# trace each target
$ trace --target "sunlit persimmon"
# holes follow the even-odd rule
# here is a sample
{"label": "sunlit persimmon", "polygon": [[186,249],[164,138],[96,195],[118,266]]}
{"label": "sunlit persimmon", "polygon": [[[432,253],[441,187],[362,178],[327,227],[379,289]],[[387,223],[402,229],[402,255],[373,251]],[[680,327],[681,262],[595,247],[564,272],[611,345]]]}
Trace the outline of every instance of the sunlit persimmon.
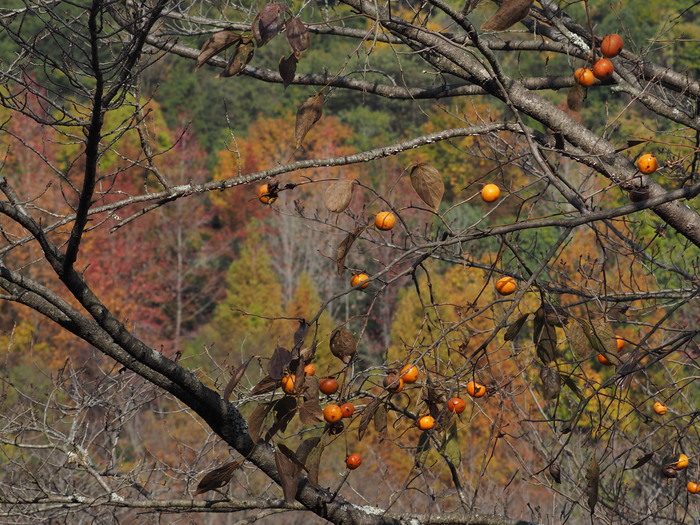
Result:
{"label": "sunlit persimmon", "polygon": [[620,352],[621,352],[625,345],[625,340],[619,337],[616,337],[616,343],[617,351]]}
{"label": "sunlit persimmon", "polygon": [[678,460],[675,465],[676,470],[681,470],[687,468],[689,464],[689,460],[688,456],[682,453],[678,456]]}
{"label": "sunlit persimmon", "polygon": [[447,408],[450,412],[457,413],[457,414],[462,413],[466,409],[466,405],[465,401],[457,397],[455,397],[450,399],[447,403]]}
{"label": "sunlit persimmon", "polygon": [[482,188],[481,195],[482,199],[486,202],[493,202],[499,198],[501,192],[499,187],[495,184],[487,184]]}
{"label": "sunlit persimmon", "polygon": [[654,412],[660,415],[663,415],[667,413],[667,406],[662,403],[658,401],[654,403],[653,408]]}
{"label": "sunlit persimmon", "polygon": [[435,427],[435,419],[431,416],[422,416],[424,417],[419,418],[417,422],[417,426],[422,430],[429,430]]}
{"label": "sunlit persimmon", "polygon": [[658,168],[658,162],[655,156],[650,153],[646,153],[639,157],[637,161],[637,166],[640,171],[645,174],[650,174],[655,172]]}
{"label": "sunlit persimmon", "polygon": [[686,486],[688,492],[692,494],[696,494],[700,493],[700,484],[696,482],[689,481]]}
{"label": "sunlit persimmon", "polygon": [[334,404],[332,404],[325,407],[323,411],[324,419],[330,423],[334,423],[342,419],[342,412],[339,406]]}
{"label": "sunlit persimmon", "polygon": [[262,203],[267,204],[271,204],[275,202],[277,195],[270,192],[268,184],[264,184],[258,187],[258,198]]}
{"label": "sunlit persimmon", "polygon": [[416,382],[419,376],[419,370],[415,365],[411,364],[407,364],[402,368],[400,372],[400,376],[404,383],[409,384]]}
{"label": "sunlit persimmon", "polygon": [[339,389],[339,384],[337,380],[333,378],[325,378],[320,381],[319,388],[321,392],[327,395],[331,395],[335,393]]}
{"label": "sunlit persimmon", "polygon": [[594,76],[602,81],[607,80],[611,78],[614,72],[614,67],[612,63],[609,59],[605,58],[601,58],[594,64],[592,69]]}
{"label": "sunlit persimmon", "polygon": [[600,50],[603,55],[608,58],[612,58],[618,55],[622,51],[624,44],[622,38],[617,34],[609,34],[604,37],[602,41],[600,46]]}
{"label": "sunlit persimmon", "polygon": [[385,230],[390,230],[394,227],[396,220],[395,215],[391,212],[387,211],[383,211],[376,214],[375,219],[375,225],[377,229],[387,231]]}
{"label": "sunlit persimmon", "polygon": [[473,397],[478,398],[483,397],[486,393],[486,387],[474,381],[469,381],[466,386],[466,390],[469,395]]}
{"label": "sunlit persimmon", "polygon": [[344,418],[348,418],[352,416],[355,410],[354,404],[347,402],[339,406],[343,417]]}
{"label": "sunlit persimmon", "polygon": [[512,294],[516,290],[517,286],[515,278],[508,276],[502,278],[497,281],[495,286],[497,291],[500,295],[506,296]]}
{"label": "sunlit persimmon", "polygon": [[295,390],[295,376],[291,375],[286,375],[281,380],[283,391],[288,394],[293,394]]}
{"label": "sunlit persimmon", "polygon": [[360,454],[354,453],[349,455],[346,459],[346,465],[348,469],[353,470],[359,467],[362,462],[362,458],[361,458]]}
{"label": "sunlit persimmon", "polygon": [[370,283],[368,282],[369,276],[364,273],[358,273],[353,275],[350,282],[351,286],[355,287],[359,285],[359,288],[362,289],[366,288]]}
{"label": "sunlit persimmon", "polygon": [[310,364],[305,365],[304,370],[305,375],[310,376],[311,376],[315,375],[316,371],[316,366],[312,363],[308,363]]}
{"label": "sunlit persimmon", "polygon": [[592,86],[595,82],[595,77],[593,73],[590,69],[586,68],[578,68],[574,73],[574,78],[576,82],[583,86],[588,87]]}
{"label": "sunlit persimmon", "polygon": [[398,374],[393,373],[386,376],[383,381],[383,385],[386,390],[392,393],[398,393],[402,391],[404,386],[404,382]]}

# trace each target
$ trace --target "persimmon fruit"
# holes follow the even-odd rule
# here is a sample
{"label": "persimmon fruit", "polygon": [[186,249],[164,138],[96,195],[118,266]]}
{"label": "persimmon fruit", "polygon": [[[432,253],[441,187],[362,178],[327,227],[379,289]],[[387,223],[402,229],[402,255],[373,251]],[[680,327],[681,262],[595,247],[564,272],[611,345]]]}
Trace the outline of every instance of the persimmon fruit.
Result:
{"label": "persimmon fruit", "polygon": [[660,415],[663,415],[667,413],[667,406],[662,403],[658,401],[654,403],[653,408],[654,412]]}
{"label": "persimmon fruit", "polygon": [[486,184],[481,191],[481,195],[482,199],[486,202],[493,202],[499,198],[501,192],[499,187],[495,184]]}
{"label": "persimmon fruit", "polygon": [[625,340],[619,337],[616,337],[616,343],[617,351],[620,352],[621,352],[625,345]]}
{"label": "persimmon fruit", "polygon": [[291,375],[285,375],[281,381],[283,391],[287,394],[294,394],[295,390],[295,376]]}
{"label": "persimmon fruit", "polygon": [[515,278],[508,276],[502,278],[497,281],[495,286],[497,291],[500,295],[506,296],[512,294],[516,290],[517,286]]}
{"label": "persimmon fruit", "polygon": [[332,423],[336,423],[342,419],[342,412],[339,406],[335,404],[332,404],[325,407],[323,411],[324,418],[327,422]]}
{"label": "persimmon fruit", "polygon": [[466,408],[466,404],[465,401],[458,397],[454,397],[447,401],[447,409],[451,412],[459,414],[463,412]]}
{"label": "persimmon fruit", "polygon": [[353,470],[359,467],[362,462],[362,459],[359,453],[351,453],[346,459],[346,465],[348,469]]}
{"label": "persimmon fruit", "polygon": [[612,366],[615,364],[607,358],[604,354],[598,354],[597,356],[597,360],[602,364],[606,366]]}
{"label": "persimmon fruit", "polygon": [[369,281],[368,283],[369,277],[366,273],[355,273],[352,277],[350,282],[351,286],[355,287],[359,285],[359,289],[363,289],[370,285]]}
{"label": "persimmon fruit", "polygon": [[375,214],[375,225],[377,229],[385,231],[390,230],[393,228],[396,222],[396,216],[391,212],[387,211],[383,211]]}
{"label": "persimmon fruit", "polygon": [[618,55],[622,50],[624,46],[624,43],[621,37],[617,34],[609,34],[604,37],[602,41],[600,46],[600,50],[603,55],[608,58],[612,58]]}
{"label": "persimmon fruit", "polygon": [[466,386],[466,390],[469,395],[473,397],[478,398],[483,397],[486,393],[486,387],[474,381],[469,381]]}
{"label": "persimmon fruit", "polygon": [[574,73],[574,78],[576,82],[583,86],[588,87],[592,86],[595,82],[595,76],[591,70],[587,68],[578,68]]}
{"label": "persimmon fruit", "polygon": [[304,366],[304,371],[305,375],[310,376],[311,376],[315,375],[316,371],[316,367],[312,362]]}
{"label": "persimmon fruit", "polygon": [[271,204],[275,202],[277,198],[277,195],[270,192],[268,184],[264,184],[258,187],[258,200],[264,204]]}
{"label": "persimmon fruit", "polygon": [[422,430],[429,430],[435,427],[435,420],[433,417],[428,415],[429,416],[424,416],[418,419],[417,424],[418,427]]}
{"label": "persimmon fruit", "polygon": [[687,468],[689,464],[689,460],[688,456],[682,453],[678,456],[678,460],[675,465],[676,470],[681,470]]}
{"label": "persimmon fruit", "polygon": [[355,410],[354,404],[347,402],[339,406],[343,417],[344,418],[348,418],[352,416]]}
{"label": "persimmon fruit", "polygon": [[392,393],[398,393],[402,391],[404,386],[404,382],[402,378],[397,374],[392,373],[386,376],[383,381],[383,385],[386,390]]}
{"label": "persimmon fruit", "polygon": [[655,172],[658,168],[658,162],[656,158],[653,154],[649,153],[645,153],[637,159],[637,166],[640,171],[645,174],[650,174]]}
{"label": "persimmon fruit", "polygon": [[610,79],[612,76],[614,71],[614,67],[612,63],[609,59],[605,58],[600,58],[593,66],[592,71],[595,77],[603,81]]}
{"label": "persimmon fruit", "polygon": [[401,378],[405,384],[411,384],[416,382],[419,376],[419,370],[415,365],[411,364],[407,364],[401,369],[400,374]]}
{"label": "persimmon fruit", "polygon": [[686,486],[688,492],[692,494],[696,494],[700,493],[700,484],[696,482],[689,481]]}
{"label": "persimmon fruit", "polygon": [[325,378],[320,381],[319,388],[321,392],[327,395],[331,395],[337,392],[338,388],[339,388],[339,384],[337,380],[333,378]]}

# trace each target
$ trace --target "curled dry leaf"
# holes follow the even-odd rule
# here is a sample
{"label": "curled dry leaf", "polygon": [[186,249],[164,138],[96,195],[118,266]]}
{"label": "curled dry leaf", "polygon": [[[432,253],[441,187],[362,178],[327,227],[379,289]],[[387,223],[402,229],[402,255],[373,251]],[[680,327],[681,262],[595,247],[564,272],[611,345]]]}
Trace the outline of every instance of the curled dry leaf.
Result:
{"label": "curled dry leaf", "polygon": [[324,203],[327,209],[334,213],[342,213],[351,204],[355,182],[354,180],[339,180],[330,185],[327,189],[324,195]]}
{"label": "curled dry leaf", "polygon": [[530,314],[525,314],[520,317],[512,324],[508,328],[504,336],[504,341],[510,341],[516,338],[521,330],[528,318]]}
{"label": "curled dry leaf", "polygon": [[298,60],[295,54],[292,54],[288,57],[281,57],[279,64],[279,72],[283,82],[283,86],[285,89],[293,82],[297,68]]}
{"label": "curled dry leaf", "polygon": [[198,484],[196,489],[195,496],[222,487],[230,482],[234,472],[243,464],[244,459],[242,458],[226,464],[216,469],[211,471],[204,476]]}
{"label": "curled dry leaf", "polygon": [[585,87],[578,83],[576,83],[571,87],[569,88],[567,96],[567,105],[568,109],[572,111],[577,113],[581,111],[583,107],[583,103],[586,98],[587,91]]}
{"label": "curled dry leaf", "polygon": [[560,466],[556,463],[554,462],[550,464],[549,469],[549,473],[553,479],[556,483],[561,483],[561,471]]}
{"label": "curled dry leaf", "polygon": [[353,333],[348,328],[338,328],[332,332],[330,343],[330,350],[333,355],[345,363],[348,363],[356,351],[357,343]]}
{"label": "curled dry leaf", "polygon": [[632,470],[637,469],[641,467],[647,463],[653,458],[654,454],[655,453],[651,452],[644,455],[637,460],[628,470]]}
{"label": "curled dry leaf", "polygon": [[224,401],[228,402],[231,394],[235,388],[242,378],[249,364],[253,358],[251,357],[243,364],[237,369],[233,373],[231,378],[224,391],[223,397]]}
{"label": "curled dry leaf", "polygon": [[302,21],[297,17],[291,17],[286,23],[286,33],[288,41],[295,54],[298,55],[309,48],[310,44],[310,35],[308,29]]}
{"label": "curled dry leaf", "polygon": [[256,406],[248,420],[248,433],[254,443],[259,443],[261,431],[264,421],[272,408],[272,403],[263,403]]}
{"label": "curled dry leaf", "polygon": [[252,59],[254,52],[254,46],[252,41],[250,38],[244,37],[239,42],[229,62],[223,71],[215,77],[218,78],[224,78],[238,75],[250,61]]}
{"label": "curled dry leaf", "polygon": [[295,129],[294,137],[297,149],[300,145],[308,132],[313,126],[321,118],[324,104],[324,97],[322,93],[311,96],[301,105],[296,114]]}
{"label": "curled dry leaf", "polygon": [[412,166],[410,172],[410,181],[413,188],[424,203],[437,211],[443,197],[445,189],[442,177],[437,169],[425,163],[417,163]]}
{"label": "curled dry leaf", "polygon": [[275,380],[268,375],[262,378],[253,388],[250,393],[252,395],[257,395],[267,393],[273,391],[277,388],[279,384],[279,380]]}
{"label": "curled dry leaf", "polygon": [[382,399],[376,398],[366,405],[366,406],[362,411],[362,415],[358,429],[358,440],[361,440],[364,435],[365,434],[370,422],[373,420],[374,416],[382,402]]}
{"label": "curled dry leaf", "polygon": [[503,31],[509,28],[513,25],[527,17],[534,0],[505,0],[501,5],[497,12],[480,27],[484,30]]}
{"label": "curled dry leaf", "polygon": [[284,374],[284,369],[288,366],[292,359],[292,353],[288,350],[282,347],[276,347],[268,363],[268,373],[271,378],[275,380],[281,380]]}
{"label": "curled dry leaf", "polygon": [[384,438],[387,434],[388,422],[388,416],[386,407],[384,404],[380,404],[377,408],[374,415],[374,427],[380,437]]}
{"label": "curled dry leaf", "polygon": [[272,404],[274,409],[274,422],[272,426],[268,431],[265,437],[265,441],[268,443],[277,432],[284,432],[297,410],[297,403],[296,398],[289,396],[284,396]]}
{"label": "curled dry leaf", "polygon": [[594,455],[586,471],[587,495],[587,503],[592,515],[598,500],[599,480],[600,471],[598,462]]}
{"label": "curled dry leaf", "polygon": [[242,39],[241,35],[231,30],[223,30],[212,35],[202,46],[196,61],[195,71],[199,70],[207,60],[234,44],[238,43]]}
{"label": "curled dry leaf", "polygon": [[546,366],[540,369],[540,378],[543,383],[545,399],[553,399],[557,397],[561,390],[561,378],[558,370],[554,367]]}
{"label": "curled dry leaf", "polygon": [[262,47],[264,45],[277,35],[282,28],[284,23],[280,16],[284,12],[289,10],[288,5],[282,2],[268,2],[256,16],[252,24],[252,30],[255,41],[258,47]]}
{"label": "curled dry leaf", "polygon": [[461,455],[457,427],[457,421],[453,420],[449,426],[444,436],[443,442],[441,446],[440,452],[456,467],[461,464]]}
{"label": "curled dry leaf", "polygon": [[292,504],[295,500],[299,479],[299,473],[297,472],[297,468],[294,462],[278,448],[275,451],[275,461],[280,479],[285,501]]}
{"label": "curled dry leaf", "polygon": [[341,242],[336,251],[336,258],[337,272],[339,276],[341,275],[345,265],[345,260],[351,247],[355,241],[370,225],[365,225],[358,228],[346,236],[346,238]]}

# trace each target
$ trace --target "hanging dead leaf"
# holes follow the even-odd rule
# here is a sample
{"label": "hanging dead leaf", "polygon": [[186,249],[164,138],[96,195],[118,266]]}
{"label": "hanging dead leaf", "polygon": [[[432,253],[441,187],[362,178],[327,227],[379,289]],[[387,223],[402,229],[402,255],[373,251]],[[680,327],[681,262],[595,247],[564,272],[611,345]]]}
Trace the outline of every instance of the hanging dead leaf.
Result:
{"label": "hanging dead leaf", "polygon": [[388,416],[386,407],[384,404],[380,404],[377,408],[374,415],[374,427],[380,437],[385,438],[387,434],[388,422]]}
{"label": "hanging dead leaf", "polygon": [[632,470],[637,469],[641,467],[647,463],[653,458],[654,454],[653,452],[644,455],[637,460],[628,470]]}
{"label": "hanging dead leaf", "polygon": [[601,354],[616,365],[620,364],[620,360],[617,355],[617,339],[610,324],[601,319],[589,322],[583,322],[582,327],[588,341],[596,354]]}
{"label": "hanging dead leaf", "polygon": [[313,126],[321,118],[324,104],[324,97],[322,93],[317,94],[309,97],[300,107],[297,112],[296,117],[294,137],[297,148],[301,146],[302,141],[308,132]]}
{"label": "hanging dead leaf", "polygon": [[287,57],[282,57],[279,62],[279,72],[283,82],[283,87],[286,89],[293,82],[297,68],[298,60],[294,53]]}
{"label": "hanging dead leaf", "polygon": [[237,369],[233,372],[232,376],[227,385],[224,391],[223,397],[224,401],[228,402],[231,394],[235,388],[242,378],[249,364],[253,358],[251,357],[243,364]]}
{"label": "hanging dead leaf", "polygon": [[544,389],[544,395],[546,399],[553,399],[557,397],[561,390],[561,378],[559,373],[555,367],[544,366],[540,370],[540,379],[542,380]]}
{"label": "hanging dead leaf", "polygon": [[258,395],[270,392],[275,390],[279,385],[279,380],[272,379],[269,375],[262,378],[256,386],[251,390],[250,395]]}
{"label": "hanging dead leaf", "polygon": [[324,420],[323,411],[320,406],[318,399],[309,399],[304,401],[300,404],[299,413],[300,420],[303,425],[314,425]]}
{"label": "hanging dead leaf", "polygon": [[358,429],[358,440],[361,440],[364,435],[365,434],[370,422],[373,420],[375,414],[382,402],[382,399],[377,398],[372,400],[362,411],[362,415]]}
{"label": "hanging dead leaf", "polygon": [[310,36],[307,26],[297,17],[293,17],[286,21],[286,33],[289,44],[297,56],[302,52],[308,49],[310,45]]}
{"label": "hanging dead leaf", "polygon": [[243,464],[244,460],[243,458],[230,462],[222,466],[207,473],[199,482],[194,496],[222,487],[230,482],[235,471]]}
{"label": "hanging dead leaf", "polygon": [[445,190],[443,179],[438,170],[428,164],[422,163],[417,163],[412,166],[410,172],[410,181],[413,188],[424,203],[435,210],[439,207]]}
{"label": "hanging dead leaf", "polygon": [[[311,448],[307,458],[304,462],[307,468],[307,479],[311,485],[317,487],[319,486],[318,479],[321,457],[325,448],[325,444],[322,438],[309,438],[312,439],[319,439],[319,443]],[[299,446],[301,447],[304,443]],[[298,455],[299,457],[299,450]]]}
{"label": "hanging dead leaf", "polygon": [[505,0],[501,5],[497,12],[481,26],[481,30],[503,31],[509,28],[513,25],[527,17],[534,0]]}
{"label": "hanging dead leaf", "polygon": [[354,180],[338,180],[328,187],[324,195],[324,203],[327,209],[334,213],[342,213],[351,204],[355,182]]}
{"label": "hanging dead leaf", "polygon": [[537,355],[545,366],[555,359],[557,344],[557,337],[555,327],[546,322],[545,314],[541,314],[542,308],[541,306],[534,318],[533,342],[535,343]]}
{"label": "hanging dead leaf", "polygon": [[320,381],[318,377],[314,376],[306,376],[304,382],[301,393],[303,399],[308,401],[313,399],[318,400],[319,398]]}
{"label": "hanging dead leaf", "polygon": [[282,488],[285,500],[288,503],[292,504],[295,500],[299,479],[294,462],[289,458],[278,448],[275,451],[275,461],[280,479],[280,484]]}
{"label": "hanging dead leaf", "polygon": [[579,320],[575,320],[577,321],[572,323],[565,332],[572,351],[577,358],[583,358],[588,356],[590,352],[590,345]]}
{"label": "hanging dead leaf", "polygon": [[297,401],[295,397],[291,396],[285,396],[273,403],[274,415],[275,415],[274,422],[265,437],[265,441],[268,443],[277,432],[284,432],[297,410]]}
{"label": "hanging dead leaf", "polygon": [[255,408],[248,420],[248,432],[253,442],[258,443],[260,439],[261,430],[264,422],[272,407],[272,403],[262,403]]}
{"label": "hanging dead leaf", "polygon": [[351,247],[355,241],[369,226],[365,225],[358,228],[352,232],[341,242],[336,251],[336,258],[337,272],[339,276],[341,275],[345,265],[345,260]]}
{"label": "hanging dead leaf", "polygon": [[294,472],[297,476],[303,471],[301,470],[306,470],[306,466],[304,464],[297,456],[297,454],[285,445],[279,442],[276,446],[277,446],[278,450],[291,460],[295,467]]}
{"label": "hanging dead leaf", "polygon": [[274,380],[281,380],[284,374],[284,370],[288,366],[292,359],[292,353],[288,350],[282,347],[276,347],[268,363],[268,375]]}
{"label": "hanging dead leaf", "polygon": [[459,443],[457,428],[457,421],[453,420],[443,438],[440,451],[455,467],[459,466],[461,462],[461,453]]}
{"label": "hanging dead leaf", "polygon": [[512,324],[509,326],[504,335],[504,341],[510,341],[515,339],[529,317],[529,314],[525,314],[520,317]]}
{"label": "hanging dead leaf", "polygon": [[254,45],[251,39],[247,37],[243,37],[238,43],[233,54],[224,70],[215,77],[218,78],[224,78],[238,75],[250,61],[252,59],[254,52]]}
{"label": "hanging dead leaf", "polygon": [[569,88],[567,95],[567,108],[572,111],[577,113],[581,111],[583,107],[583,103],[586,98],[587,90],[585,87],[578,83],[576,83]]}
{"label": "hanging dead leaf", "polygon": [[357,343],[353,333],[348,328],[338,328],[333,331],[330,340],[330,350],[333,355],[347,364],[355,353],[356,351]]}
{"label": "hanging dead leaf", "polygon": [[554,462],[550,464],[549,469],[549,473],[553,479],[556,483],[561,483],[561,471],[560,466],[556,463]]}
{"label": "hanging dead leaf", "polygon": [[298,328],[295,332],[293,337],[294,341],[294,349],[296,350],[300,349],[305,339],[309,326],[305,319],[300,319]]}
{"label": "hanging dead leaf", "polygon": [[289,12],[288,4],[281,2],[268,2],[256,16],[252,24],[252,31],[257,46],[261,47],[274,38],[283,27],[284,22],[280,16],[283,12]]}
{"label": "hanging dead leaf", "polygon": [[592,515],[598,500],[599,480],[600,471],[599,470],[599,465],[597,459],[593,457],[587,469],[586,475],[587,491],[587,500],[590,511]]}
{"label": "hanging dead leaf", "polygon": [[242,39],[241,35],[231,30],[224,30],[213,34],[202,46],[196,61],[195,71],[199,70],[208,59],[223,51],[232,45],[237,43]]}

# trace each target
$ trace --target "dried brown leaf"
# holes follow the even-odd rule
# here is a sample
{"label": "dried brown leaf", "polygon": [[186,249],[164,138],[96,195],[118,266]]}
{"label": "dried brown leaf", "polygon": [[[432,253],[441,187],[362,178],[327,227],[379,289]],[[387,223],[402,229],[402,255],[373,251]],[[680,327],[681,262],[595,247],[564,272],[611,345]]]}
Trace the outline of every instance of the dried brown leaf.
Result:
{"label": "dried brown leaf", "polygon": [[594,455],[587,469],[586,476],[587,490],[586,488],[588,506],[592,515],[598,500],[599,479],[600,471],[598,462]]}
{"label": "dried brown leaf", "polygon": [[279,72],[282,79],[284,88],[286,89],[293,82],[297,68],[298,60],[294,53],[287,57],[282,57],[279,62]]}
{"label": "dried brown leaf", "polygon": [[294,349],[296,350],[300,349],[305,339],[309,326],[305,319],[301,319],[299,322],[299,327],[295,332],[293,337],[294,341]]}
{"label": "dried brown leaf", "polygon": [[251,357],[243,364],[237,369],[233,372],[232,376],[227,385],[224,391],[223,397],[224,401],[228,402],[231,394],[235,388],[242,378],[249,364],[253,358]]}
{"label": "dried brown leaf", "polygon": [[585,87],[577,83],[569,88],[567,95],[567,108],[572,111],[577,113],[581,111],[583,107],[583,103],[586,98],[587,91]]}
{"label": "dried brown leaf", "polygon": [[350,249],[355,241],[369,226],[365,225],[358,228],[352,232],[341,242],[336,251],[336,258],[337,272],[339,276],[341,275],[345,264],[345,260]]}
{"label": "dried brown leaf", "polygon": [[292,359],[292,353],[288,350],[282,347],[276,347],[268,363],[268,375],[274,380],[281,380],[284,374],[284,369],[288,366]]}
{"label": "dried brown leaf", "polygon": [[365,434],[370,422],[373,420],[375,414],[382,402],[382,400],[377,398],[372,400],[362,411],[362,415],[358,429],[358,440],[361,440],[364,435]]}
{"label": "dried brown leaf", "polygon": [[529,314],[525,314],[520,317],[512,324],[509,326],[504,335],[504,341],[510,341],[516,338],[521,330],[525,323],[529,317]]}
{"label": "dried brown leaf", "polygon": [[295,54],[299,54],[309,48],[310,44],[310,36],[307,26],[297,17],[291,17],[286,23],[286,33],[288,41]]}
{"label": "dried brown leaf", "polygon": [[282,28],[284,24],[280,14],[289,10],[288,4],[280,2],[268,2],[256,16],[252,24],[252,30],[255,41],[258,47],[262,47],[264,45],[277,35]]}
{"label": "dried brown leaf", "polygon": [[545,366],[540,369],[540,379],[542,380],[544,389],[544,395],[546,399],[553,399],[557,397],[561,390],[561,378],[558,370],[554,367]]}
{"label": "dried brown leaf", "polygon": [[501,5],[497,12],[482,25],[481,30],[504,31],[528,16],[533,0],[505,0]]}
{"label": "dried brown leaf", "polygon": [[[296,454],[297,459],[303,464],[305,465],[309,456],[314,449],[318,446],[321,441],[320,437],[317,436],[306,439],[301,443],[297,449]],[[305,466],[304,469],[308,472],[309,469]]]}
{"label": "dried brown leaf", "polygon": [[270,392],[275,390],[279,385],[279,380],[276,380],[267,375],[260,380],[257,385],[254,386],[250,393],[252,395],[258,395]]}
{"label": "dried brown leaf", "polygon": [[274,423],[268,431],[265,437],[265,441],[268,443],[277,432],[284,432],[297,410],[297,401],[295,397],[291,396],[285,396],[273,403],[274,413]]}
{"label": "dried brown leaf", "polygon": [[233,54],[224,70],[215,77],[218,78],[224,78],[238,75],[250,61],[254,54],[254,44],[250,38],[244,37],[239,42]]}
{"label": "dried brown leaf", "polygon": [[253,442],[259,443],[262,426],[267,416],[272,408],[272,404],[268,403],[263,403],[256,406],[248,420],[248,432]]}
{"label": "dried brown leaf", "polygon": [[357,343],[354,335],[348,328],[338,328],[333,331],[330,340],[330,350],[333,355],[347,364],[355,353],[356,351]]}
{"label": "dried brown leaf", "polygon": [[299,478],[294,462],[285,455],[278,447],[275,451],[275,461],[280,478],[280,482],[284,495],[285,500],[289,503],[294,503],[298,486]]}
{"label": "dried brown leaf", "polygon": [[374,428],[382,438],[386,437],[387,433],[388,423],[388,416],[386,407],[384,404],[380,404],[377,408],[374,415]]}
{"label": "dried brown leaf", "polygon": [[549,363],[555,359],[557,344],[556,328],[547,322],[546,317],[542,312],[543,310],[541,306],[535,317],[533,335],[533,342],[535,343],[537,355],[544,365],[549,365]]}
{"label": "dried brown leaf", "polygon": [[549,472],[551,476],[556,483],[561,483],[561,471],[560,466],[556,463],[551,463],[549,467]]}
{"label": "dried brown leaf", "polygon": [[441,202],[445,189],[442,177],[437,169],[425,163],[417,163],[411,167],[410,176],[411,185],[423,202],[431,208],[437,210]]}
{"label": "dried brown leaf", "polygon": [[327,209],[334,213],[342,213],[351,204],[355,182],[354,180],[339,180],[330,185],[327,189],[324,195],[324,203]]}
{"label": "dried brown leaf", "polygon": [[244,460],[243,458],[230,462],[222,466],[207,473],[199,482],[196,489],[195,496],[224,486],[229,483],[236,469],[237,469],[243,464]]}
{"label": "dried brown leaf", "polygon": [[195,71],[199,70],[207,60],[234,44],[238,43],[242,39],[241,35],[231,30],[224,30],[213,34],[202,46],[196,61]]}
{"label": "dried brown leaf", "polygon": [[324,420],[323,413],[319,403],[318,399],[309,399],[302,402],[299,408],[299,414],[300,420],[303,425],[314,425]]}
{"label": "dried brown leaf", "polygon": [[632,470],[637,469],[641,467],[647,463],[653,458],[654,454],[655,453],[651,452],[644,455],[637,460],[632,466],[628,468],[628,470]]}
{"label": "dried brown leaf", "polygon": [[324,97],[322,93],[317,94],[309,97],[300,107],[297,112],[296,116],[294,137],[297,148],[301,146],[302,141],[308,132],[313,126],[321,118],[324,104]]}

